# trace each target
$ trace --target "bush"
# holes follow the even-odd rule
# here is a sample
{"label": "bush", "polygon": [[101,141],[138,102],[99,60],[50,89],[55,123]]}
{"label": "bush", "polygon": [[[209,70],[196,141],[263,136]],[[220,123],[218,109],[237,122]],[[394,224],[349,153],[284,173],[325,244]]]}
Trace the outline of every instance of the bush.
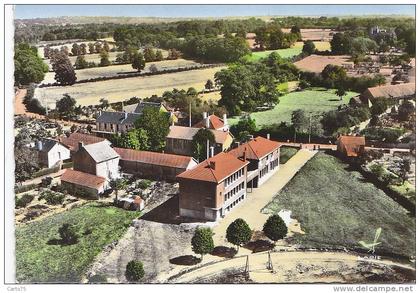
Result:
{"label": "bush", "polygon": [[25,194],[20,197],[21,198],[16,197],[15,200],[15,207],[18,208],[26,207],[34,198],[34,195],[29,194]]}
{"label": "bush", "polygon": [[229,242],[235,245],[239,248],[239,246],[243,245],[249,242],[251,238],[252,234],[252,232],[246,221],[240,218],[238,219],[237,219],[228,226],[226,233],[226,237],[228,241]]}
{"label": "bush", "polygon": [[42,178],[41,182],[41,186],[43,187],[47,187],[51,185],[53,178],[48,176],[49,177]]}
{"label": "bush", "polygon": [[213,234],[212,230],[209,228],[197,228],[191,241],[192,249],[194,253],[202,255],[201,256],[201,260],[203,257],[203,255],[207,254],[212,252],[214,248],[214,243],[212,238]]}
{"label": "bush", "polygon": [[64,202],[65,196],[64,194],[56,192],[54,192],[50,190],[46,190],[42,191],[40,196],[39,197],[40,200],[43,199],[49,204],[52,205],[56,205],[61,204]]}
{"label": "bush", "polygon": [[133,260],[127,263],[126,269],[125,276],[128,281],[132,282],[136,282],[141,280],[144,276],[144,272],[143,263],[140,261]]}
{"label": "bush", "polygon": [[397,142],[399,137],[403,135],[404,131],[403,129],[395,128],[382,128],[370,127],[365,129],[360,133],[363,135],[369,140],[384,141],[384,142],[393,143]]}
{"label": "bush", "polygon": [[45,107],[42,106],[38,99],[31,99],[26,105],[27,110],[30,112],[36,113],[39,114],[44,115],[46,114],[46,110]]}
{"label": "bush", "polygon": [[29,184],[21,186],[15,186],[14,190],[15,192],[15,194],[17,194],[29,191],[37,188],[38,186],[38,184],[32,183],[33,184]]}
{"label": "bush", "polygon": [[33,178],[44,176],[49,174],[58,172],[60,170],[59,166],[54,166],[56,167],[46,168],[42,169],[34,173]]}
{"label": "bush", "polygon": [[150,187],[151,183],[151,182],[152,181],[146,179],[142,180],[136,184],[136,188],[145,189],[149,187]]}
{"label": "bush", "polygon": [[287,235],[288,229],[283,220],[279,215],[275,214],[270,216],[265,223],[263,229],[264,234],[270,239],[275,242],[279,240],[284,238]]}

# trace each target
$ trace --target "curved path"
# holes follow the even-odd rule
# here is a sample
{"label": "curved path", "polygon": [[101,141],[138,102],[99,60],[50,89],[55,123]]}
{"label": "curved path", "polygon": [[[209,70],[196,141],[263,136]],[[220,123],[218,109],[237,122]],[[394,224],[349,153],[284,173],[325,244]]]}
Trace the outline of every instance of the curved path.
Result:
{"label": "curved path", "polygon": [[[386,259],[363,259],[358,254],[339,252],[310,252],[294,251],[292,252],[271,252],[271,258],[273,266],[273,272],[267,268],[268,260],[268,252],[263,252],[249,255],[249,277],[253,282],[260,283],[286,283],[291,282],[295,283],[332,282],[347,282],[353,280],[357,273],[359,278],[363,278],[359,271],[369,266],[369,271],[380,273],[382,268],[385,272],[391,266],[410,271],[415,274],[415,270],[411,265],[399,263]],[[167,281],[173,283],[187,283],[202,282],[223,273],[223,271],[245,271],[246,263],[246,256],[240,256],[235,258],[206,264],[191,270],[187,269]],[[349,279],[345,279],[347,275]]]}

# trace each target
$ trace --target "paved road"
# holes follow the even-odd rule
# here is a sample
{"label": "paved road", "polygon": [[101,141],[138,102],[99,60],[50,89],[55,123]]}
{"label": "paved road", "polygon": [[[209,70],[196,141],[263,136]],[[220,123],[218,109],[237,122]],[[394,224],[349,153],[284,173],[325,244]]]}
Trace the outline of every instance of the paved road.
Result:
{"label": "paved road", "polygon": [[229,224],[238,218],[243,218],[249,225],[252,229],[261,230],[265,221],[269,216],[260,212],[267,204],[271,202],[273,198],[294,176],[316,153],[316,151],[312,151],[305,149],[301,149],[285,164],[280,166],[280,169],[268,180],[260,187],[256,189],[254,189],[252,193],[248,193],[247,198],[243,203],[236,207],[221,220],[213,229],[215,245],[226,245],[230,246],[225,239],[226,230]]}

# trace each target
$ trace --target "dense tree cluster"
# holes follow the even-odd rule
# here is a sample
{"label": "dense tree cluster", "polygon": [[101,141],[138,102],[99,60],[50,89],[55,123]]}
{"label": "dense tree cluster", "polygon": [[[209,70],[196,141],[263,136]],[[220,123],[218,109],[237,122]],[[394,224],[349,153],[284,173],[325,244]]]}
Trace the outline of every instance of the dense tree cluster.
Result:
{"label": "dense tree cluster", "polygon": [[44,78],[47,71],[48,73],[48,65],[44,63],[40,56],[39,58],[37,47],[32,47],[25,43],[23,43],[16,46],[15,51],[14,58],[15,74],[14,72],[15,80],[15,84],[26,85],[33,83],[37,83],[41,82]]}
{"label": "dense tree cluster", "polygon": [[277,24],[271,24],[264,27],[260,27],[255,33],[256,33],[255,41],[257,46],[259,50],[274,50],[279,49],[290,48],[300,37],[300,32],[297,28],[289,33],[284,33],[281,26]]}

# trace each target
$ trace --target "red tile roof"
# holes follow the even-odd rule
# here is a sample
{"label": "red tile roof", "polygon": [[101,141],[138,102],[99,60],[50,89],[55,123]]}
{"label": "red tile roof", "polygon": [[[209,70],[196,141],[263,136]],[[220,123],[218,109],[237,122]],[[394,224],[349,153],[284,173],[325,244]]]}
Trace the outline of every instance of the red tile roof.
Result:
{"label": "red tile roof", "polygon": [[282,145],[278,142],[274,141],[258,136],[234,149],[228,152],[238,158],[242,158],[245,151],[247,159],[259,160],[280,147]]}
{"label": "red tile roof", "polygon": [[72,151],[77,151],[79,142],[83,142],[86,145],[104,141],[107,139],[91,135],[79,133],[71,133],[69,137],[65,136],[66,135],[57,137],[57,140],[67,147]]}
{"label": "red tile roof", "polygon": [[347,136],[341,135],[338,139],[338,144],[342,146],[345,151],[347,156],[356,157],[357,157],[360,152],[361,148],[361,147],[365,146],[366,142],[365,141],[365,137],[361,136]]}
{"label": "red tile roof", "polygon": [[193,158],[188,156],[177,155],[161,153],[146,151],[141,151],[129,149],[119,148],[113,148],[120,156],[120,160],[141,162],[141,163],[171,167],[185,169],[187,168]]}
{"label": "red tile roof", "polygon": [[[219,129],[223,127],[224,125],[223,119],[213,114],[209,116],[208,115],[210,122],[210,129]],[[203,120],[199,122],[192,127],[196,128],[201,128],[206,127],[205,120],[204,118]]]}
{"label": "red tile roof", "polygon": [[106,179],[103,177],[97,176],[90,174],[70,169],[67,169],[63,174],[61,177],[61,181],[62,181],[75,184],[82,186],[88,187],[94,189],[98,189],[104,184]]}
{"label": "red tile roof", "polygon": [[241,160],[230,154],[222,152],[202,162],[193,169],[185,171],[177,176],[178,179],[188,179],[211,182],[218,183],[227,177],[231,175],[240,169],[246,166],[250,162]]}
{"label": "red tile roof", "polygon": [[[167,138],[180,139],[189,140],[193,140],[194,135],[199,131],[199,128],[181,126],[173,125],[174,126],[170,126],[170,131],[168,135],[167,134]],[[233,138],[232,134],[228,131],[217,130],[213,129],[208,129],[214,134],[216,143],[220,144],[224,144],[229,136]]]}

